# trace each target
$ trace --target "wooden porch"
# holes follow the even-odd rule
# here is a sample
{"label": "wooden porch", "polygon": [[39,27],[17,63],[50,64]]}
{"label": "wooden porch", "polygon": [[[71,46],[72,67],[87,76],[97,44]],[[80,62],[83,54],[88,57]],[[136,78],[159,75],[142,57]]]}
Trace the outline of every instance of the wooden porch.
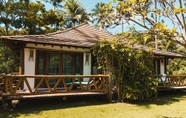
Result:
{"label": "wooden porch", "polygon": [[158,83],[157,89],[160,90],[177,89],[186,89],[186,75],[164,75],[166,76],[160,75],[154,75],[155,79],[159,82]]}
{"label": "wooden porch", "polygon": [[[57,97],[64,96],[62,97],[71,96],[92,95],[107,95],[108,93],[109,76],[107,75],[91,75],[87,76],[83,75],[36,75],[5,75],[0,80],[2,84],[0,88],[1,92],[2,90],[1,96],[0,94],[2,100],[6,100],[21,99],[30,98],[51,97]],[[31,80],[31,79],[36,80],[37,78],[38,82],[36,84],[36,81],[34,86],[33,86],[29,83],[28,79]],[[52,79],[56,81],[54,85],[50,85],[49,81]],[[42,84],[45,84],[46,88],[41,87]],[[68,79],[72,80],[69,82],[65,81]],[[82,80],[86,78],[87,82]],[[24,88],[23,86],[24,83]]]}
{"label": "wooden porch", "polygon": [[[5,100],[23,99],[27,98],[31,98],[52,97],[64,97],[71,96],[102,95],[108,95],[109,87],[109,75],[57,75],[4,75],[4,76],[0,78],[0,84],[1,82],[0,89],[0,99]],[[154,77],[157,81],[157,89],[159,90],[180,89],[186,89],[186,75],[168,75],[164,76],[160,75],[154,75]],[[28,79],[39,80],[34,86],[31,86],[28,80]],[[50,79],[54,79],[56,80],[55,84],[51,86],[49,83]],[[71,82],[67,82],[66,79],[71,79]],[[42,84],[45,84],[45,88],[41,87]],[[81,81],[86,78],[89,81]],[[25,89],[26,86],[27,89]],[[24,87],[23,86],[24,83]]]}

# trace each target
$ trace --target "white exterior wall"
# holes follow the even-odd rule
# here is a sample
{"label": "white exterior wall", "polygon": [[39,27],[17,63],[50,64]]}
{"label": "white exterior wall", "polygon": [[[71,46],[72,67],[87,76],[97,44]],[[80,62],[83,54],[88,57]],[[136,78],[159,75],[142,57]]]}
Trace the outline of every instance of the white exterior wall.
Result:
{"label": "white exterior wall", "polygon": [[[24,74],[27,75],[35,75],[36,52],[36,48],[40,49],[44,49],[48,50],[48,49],[57,51],[61,51],[78,52],[83,52],[83,75],[91,75],[91,54],[89,49],[79,48],[69,47],[71,48],[67,47],[63,46],[63,47],[47,45],[43,45],[37,44],[39,45],[31,44],[26,44],[27,48],[24,49],[24,66],[25,70]],[[34,84],[35,82],[33,78],[27,78],[28,81],[31,87],[32,90],[34,88]],[[33,60],[29,60],[30,53],[30,49],[33,49],[34,51],[33,56]],[[24,89],[27,90],[28,88],[25,82],[24,84]],[[84,78],[83,81],[87,81],[89,80],[88,78]]]}
{"label": "white exterior wall", "polygon": [[[91,75],[91,53],[84,53],[83,56],[83,75]],[[84,78],[83,81],[87,82],[89,79],[88,78]]]}
{"label": "white exterior wall", "polygon": [[164,65],[165,61],[163,60],[161,60],[160,63],[160,74],[165,74],[165,69]]}
{"label": "white exterior wall", "polygon": [[[25,48],[24,51],[24,74],[27,75],[35,75],[35,69],[36,55],[36,49],[32,49],[33,51],[33,58],[30,58],[30,48]],[[31,89],[34,89],[34,78],[27,78],[28,81],[30,85]],[[28,88],[25,82],[24,83],[24,90],[28,90]]]}

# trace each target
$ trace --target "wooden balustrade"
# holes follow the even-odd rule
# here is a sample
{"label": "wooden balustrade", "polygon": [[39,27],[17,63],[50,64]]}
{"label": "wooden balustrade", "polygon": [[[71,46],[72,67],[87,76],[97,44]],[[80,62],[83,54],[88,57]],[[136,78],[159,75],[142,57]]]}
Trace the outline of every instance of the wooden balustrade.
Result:
{"label": "wooden balustrade", "polygon": [[[92,75],[88,76],[84,75],[77,75],[79,76],[73,75],[4,75],[3,78],[3,86],[2,88],[4,97],[5,96],[32,95],[46,94],[63,93],[67,93],[86,92],[97,92],[108,93],[108,86],[109,76],[107,75]],[[39,80],[34,86],[29,83],[28,79],[29,77],[29,80],[34,79],[34,82],[36,79]],[[50,79],[54,79],[56,80],[55,84],[51,86],[49,82]],[[70,79],[73,81],[68,82],[67,83],[66,79]],[[44,88],[40,86],[44,83],[46,87]],[[86,78],[89,81],[81,81]],[[23,87],[21,83],[24,83],[24,87]]]}
{"label": "wooden balustrade", "polygon": [[179,89],[184,88],[182,89],[186,88],[186,75],[164,75],[166,76],[158,75],[154,75],[154,76],[158,82],[158,88],[174,88],[172,89],[176,88],[174,89],[179,88],[177,89],[181,88]]}
{"label": "wooden balustrade", "polygon": [[[46,96],[49,95],[60,94],[60,96],[64,96],[68,94],[72,95],[93,94],[91,93],[98,94],[106,94],[108,93],[109,75],[57,75],[2,75],[4,76],[0,78],[1,82],[0,90],[3,91],[2,97],[3,96],[15,96],[40,95]],[[186,75],[168,75],[164,76],[160,75],[154,75],[153,77],[157,80],[158,84],[157,88],[160,89],[186,89]],[[49,83],[50,79],[55,79],[55,83],[52,85]],[[33,81],[31,82],[38,80],[34,85],[29,82],[29,81],[33,79]],[[67,79],[71,79],[71,81],[66,81]],[[86,82],[82,80],[86,78]],[[45,87],[42,86],[44,83]],[[24,88],[23,86],[24,83]]]}

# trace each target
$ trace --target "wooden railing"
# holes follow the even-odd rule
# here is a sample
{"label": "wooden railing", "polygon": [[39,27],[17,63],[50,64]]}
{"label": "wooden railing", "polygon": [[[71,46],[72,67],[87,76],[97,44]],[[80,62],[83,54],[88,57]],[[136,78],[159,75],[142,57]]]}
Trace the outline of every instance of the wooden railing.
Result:
{"label": "wooden railing", "polygon": [[176,87],[174,88],[179,87],[184,87],[185,86],[186,88],[186,75],[164,75],[166,76],[160,75],[155,75],[153,76],[157,79],[158,83],[158,88],[165,88]]}
{"label": "wooden railing", "polygon": [[[3,78],[3,82],[2,80],[3,85],[1,88],[3,91],[7,96],[16,95],[27,95],[42,94],[57,93],[84,92],[101,92],[108,93],[108,86],[109,76],[107,75],[88,75],[90,76],[81,75],[75,76],[77,75],[4,75]],[[36,81],[34,86],[29,83],[28,79],[29,77],[29,80],[34,79],[34,81],[38,80],[38,81],[37,83]],[[55,79],[55,83],[51,86],[49,80],[52,79],[50,78]],[[87,82],[81,81],[86,78],[88,80]],[[66,79],[71,79],[71,82],[67,82]],[[42,84],[45,84],[45,88],[41,87]],[[24,89],[25,87],[29,89]],[[23,84],[24,82],[24,86],[23,88]]]}

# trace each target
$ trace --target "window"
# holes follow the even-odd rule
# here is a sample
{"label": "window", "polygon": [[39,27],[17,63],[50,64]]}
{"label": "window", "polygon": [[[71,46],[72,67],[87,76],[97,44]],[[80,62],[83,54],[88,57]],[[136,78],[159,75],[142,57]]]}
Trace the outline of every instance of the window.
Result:
{"label": "window", "polygon": [[[81,75],[83,70],[83,53],[78,53],[64,52],[66,53],[55,52],[49,51],[51,52],[41,51],[37,51],[37,53],[36,74],[41,75],[41,74],[46,75],[60,75],[58,74],[65,75]],[[50,77],[49,82],[50,86],[53,86],[56,82],[58,80],[51,78]],[[46,87],[45,83],[44,82],[42,86],[41,84],[41,87]],[[39,82],[40,79],[39,79],[35,82]]]}

